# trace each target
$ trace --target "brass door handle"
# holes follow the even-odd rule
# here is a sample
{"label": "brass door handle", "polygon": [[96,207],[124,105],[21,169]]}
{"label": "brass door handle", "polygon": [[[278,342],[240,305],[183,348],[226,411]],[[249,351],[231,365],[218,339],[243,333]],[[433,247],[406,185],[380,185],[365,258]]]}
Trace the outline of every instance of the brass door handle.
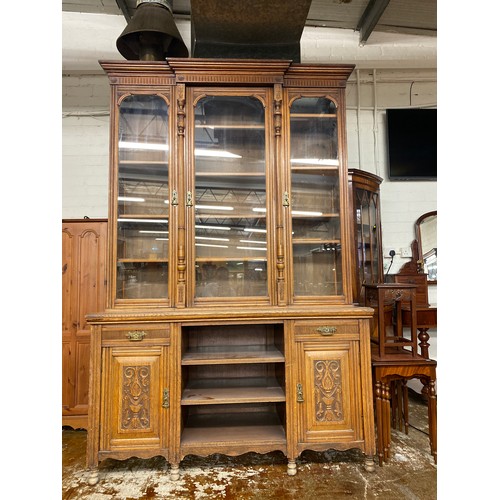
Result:
{"label": "brass door handle", "polygon": [[171,206],[177,206],[178,204],[178,194],[176,190],[174,190],[172,191]]}
{"label": "brass door handle", "polygon": [[321,326],[323,327],[319,327],[315,330],[319,333],[324,336],[330,336],[337,331],[337,328],[336,327],[326,326]]}
{"label": "brass door handle", "polygon": [[302,384],[298,383],[297,386],[297,402],[300,403],[304,403],[303,392]]}
{"label": "brass door handle", "polygon": [[283,207],[289,207],[290,205],[290,199],[289,194],[286,190],[283,194],[283,202],[282,200]]}
{"label": "brass door handle", "polygon": [[163,398],[162,407],[165,408],[169,408],[170,406],[170,402],[169,389],[164,389],[163,392]]}

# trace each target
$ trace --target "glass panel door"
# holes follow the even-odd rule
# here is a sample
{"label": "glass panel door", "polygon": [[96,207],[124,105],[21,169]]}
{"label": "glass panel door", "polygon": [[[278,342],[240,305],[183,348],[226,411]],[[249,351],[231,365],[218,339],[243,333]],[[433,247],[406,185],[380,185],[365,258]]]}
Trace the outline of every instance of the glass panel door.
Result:
{"label": "glass panel door", "polygon": [[120,106],[118,154],[117,256],[116,299],[155,299],[168,297],[168,270],[169,208],[168,204],[169,162],[168,105],[162,97],[151,95],[134,95],[124,99]]}
{"label": "glass panel door", "polygon": [[324,97],[303,97],[295,100],[290,108],[290,154],[291,176],[291,202],[294,292],[294,296],[322,296],[343,294],[340,228],[339,173],[337,121],[337,110],[334,102]]}
{"label": "glass panel door", "polygon": [[380,264],[379,259],[379,247],[377,222],[378,200],[378,194],[362,189],[355,189],[356,219],[356,227],[357,235],[356,240],[358,245],[359,279],[358,285],[360,290],[363,284],[369,284],[383,282],[383,277],[379,275]]}
{"label": "glass panel door", "polygon": [[266,170],[266,151],[265,112],[263,104],[258,98],[249,96],[205,96],[198,101],[195,108],[195,149],[194,153],[195,177],[194,207],[195,213],[195,266],[196,272],[195,297],[223,297],[268,296],[267,255]]}

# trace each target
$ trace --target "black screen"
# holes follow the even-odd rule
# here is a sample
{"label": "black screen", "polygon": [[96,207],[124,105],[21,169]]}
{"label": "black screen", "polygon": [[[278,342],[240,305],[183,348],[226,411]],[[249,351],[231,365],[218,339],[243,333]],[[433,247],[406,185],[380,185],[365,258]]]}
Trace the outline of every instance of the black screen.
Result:
{"label": "black screen", "polygon": [[387,109],[389,165],[389,180],[435,180],[437,176],[437,109]]}

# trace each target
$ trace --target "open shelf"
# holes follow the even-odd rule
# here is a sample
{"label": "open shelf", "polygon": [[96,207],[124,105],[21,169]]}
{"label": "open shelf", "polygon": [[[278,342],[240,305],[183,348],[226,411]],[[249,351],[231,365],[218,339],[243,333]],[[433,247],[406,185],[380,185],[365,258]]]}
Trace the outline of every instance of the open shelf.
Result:
{"label": "open shelf", "polygon": [[182,419],[181,448],[185,454],[194,450],[202,450],[204,454],[219,452],[225,453],[229,452],[242,453],[249,451],[265,452],[274,449],[285,449],[286,443],[285,420],[285,403],[259,403],[257,404],[202,406],[190,406],[182,408]]}
{"label": "open shelf", "polygon": [[250,345],[234,346],[230,345],[222,346],[192,348],[187,352],[185,352],[182,358],[182,365],[220,364],[234,364],[285,362],[283,353],[274,346]]}
{"label": "open shelf", "polygon": [[256,385],[249,387],[217,387],[195,388],[188,388],[184,389],[181,400],[181,405],[204,405],[227,404],[238,404],[260,402],[285,402],[285,394],[282,387],[275,385],[271,386],[265,385]]}

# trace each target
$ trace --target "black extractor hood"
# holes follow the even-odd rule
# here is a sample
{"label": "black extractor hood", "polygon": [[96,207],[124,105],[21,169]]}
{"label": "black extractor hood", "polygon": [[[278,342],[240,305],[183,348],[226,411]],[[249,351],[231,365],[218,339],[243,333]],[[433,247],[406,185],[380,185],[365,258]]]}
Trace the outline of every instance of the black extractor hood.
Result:
{"label": "black extractor hood", "polygon": [[300,63],[300,40],[312,0],[295,0],[291,1],[273,0],[191,0],[191,56],[197,58],[222,58],[285,59]]}

